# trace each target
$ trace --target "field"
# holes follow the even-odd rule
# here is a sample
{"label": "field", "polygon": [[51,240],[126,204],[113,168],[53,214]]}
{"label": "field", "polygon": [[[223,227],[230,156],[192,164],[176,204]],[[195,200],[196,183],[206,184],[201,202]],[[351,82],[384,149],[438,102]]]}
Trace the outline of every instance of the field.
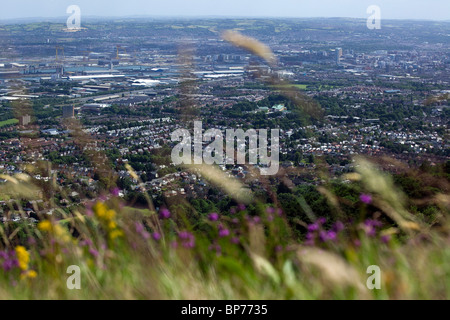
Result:
{"label": "field", "polygon": [[7,119],[9,120],[1,121],[0,122],[0,128],[6,126],[16,124],[20,122],[16,119]]}

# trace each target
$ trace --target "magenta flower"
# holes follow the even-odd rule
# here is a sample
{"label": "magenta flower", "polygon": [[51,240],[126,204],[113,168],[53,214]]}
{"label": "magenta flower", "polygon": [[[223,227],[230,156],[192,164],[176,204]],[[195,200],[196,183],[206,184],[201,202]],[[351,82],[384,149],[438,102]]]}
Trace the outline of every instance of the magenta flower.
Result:
{"label": "magenta flower", "polygon": [[221,229],[219,232],[219,237],[224,237],[229,236],[230,232],[228,229]]}
{"label": "magenta flower", "polygon": [[120,191],[121,190],[117,187],[116,187],[111,190],[111,194],[116,197],[119,195]]}
{"label": "magenta flower", "polygon": [[91,247],[90,249],[89,247],[89,252],[92,256],[97,257],[98,257],[99,253],[96,249]]}
{"label": "magenta flower", "polygon": [[271,214],[275,213],[275,209],[273,207],[269,207],[267,208],[266,209],[266,213]]}
{"label": "magenta flower", "polygon": [[370,204],[372,201],[372,196],[369,194],[361,194],[360,197],[359,197],[362,202],[366,204]]}
{"label": "magenta flower", "polygon": [[138,233],[142,233],[144,231],[144,227],[142,223],[136,222],[135,225],[137,234]]}
{"label": "magenta flower", "polygon": [[234,244],[239,244],[240,241],[238,237],[234,237],[229,240]]}
{"label": "magenta flower", "polygon": [[238,210],[242,211],[246,210],[246,206],[243,204],[239,204],[238,206]]}
{"label": "magenta flower", "polygon": [[161,234],[159,232],[155,232],[152,234],[152,238],[156,241],[159,241],[161,238]]}
{"label": "magenta flower", "polygon": [[390,235],[384,235],[382,236],[381,237],[381,241],[386,244],[389,242],[391,238]]}
{"label": "magenta flower", "polygon": [[169,210],[165,208],[160,210],[159,217],[162,219],[169,219],[171,216],[171,214]]}
{"label": "magenta flower", "polygon": [[215,213],[210,213],[208,217],[210,221],[217,221],[219,219],[219,215],[218,214],[214,212]]}
{"label": "magenta flower", "polygon": [[337,233],[343,230],[345,226],[344,225],[341,221],[337,221],[333,226],[333,230]]}

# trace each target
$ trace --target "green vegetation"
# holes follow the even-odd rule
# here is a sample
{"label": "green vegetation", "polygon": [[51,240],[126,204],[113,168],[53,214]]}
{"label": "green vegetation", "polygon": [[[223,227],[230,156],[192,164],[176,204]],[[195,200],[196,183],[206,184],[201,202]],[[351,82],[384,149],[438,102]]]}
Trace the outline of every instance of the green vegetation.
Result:
{"label": "green vegetation", "polygon": [[18,124],[19,122],[19,120],[17,119],[7,119],[9,120],[0,121],[0,128],[6,126],[15,125],[13,124]]}

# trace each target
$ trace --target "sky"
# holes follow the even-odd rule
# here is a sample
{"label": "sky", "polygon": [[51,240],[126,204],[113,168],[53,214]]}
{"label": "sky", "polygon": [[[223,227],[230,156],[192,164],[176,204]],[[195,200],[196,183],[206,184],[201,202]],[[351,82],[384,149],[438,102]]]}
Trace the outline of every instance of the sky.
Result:
{"label": "sky", "polygon": [[367,8],[371,5],[380,6],[382,19],[415,19],[438,20],[450,20],[450,0],[0,0],[0,20],[36,17],[70,17],[66,12],[68,5],[78,5],[81,10],[81,16],[122,17],[126,16],[185,17],[219,16],[230,17],[337,17],[368,18]]}

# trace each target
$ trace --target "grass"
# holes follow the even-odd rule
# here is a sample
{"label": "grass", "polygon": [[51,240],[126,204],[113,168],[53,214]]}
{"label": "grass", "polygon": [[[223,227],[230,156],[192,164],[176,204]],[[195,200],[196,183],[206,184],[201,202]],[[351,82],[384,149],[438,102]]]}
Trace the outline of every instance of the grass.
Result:
{"label": "grass", "polygon": [[7,119],[9,120],[0,121],[0,128],[6,126],[13,125],[19,123],[19,120],[17,119]]}
{"label": "grass", "polygon": [[[85,207],[70,212],[57,208],[52,216],[41,217],[39,224],[11,222],[0,223],[0,258],[0,299],[448,299],[450,295],[450,257],[448,211],[448,194],[436,197],[441,209],[437,226],[428,225],[405,211],[403,194],[393,185],[389,176],[378,171],[370,162],[360,159],[357,164],[358,171],[347,177],[371,195],[355,205],[360,207],[361,217],[354,221],[334,222],[318,217],[294,223],[275,205],[252,200],[248,207],[241,204],[217,215],[201,215],[177,203],[157,211],[150,209],[137,209],[125,206],[122,199],[113,195],[107,200],[98,199]],[[8,179],[0,188],[0,195],[16,193],[16,199],[27,197],[39,188],[22,174]],[[73,264],[80,268],[81,290],[67,289],[67,268]],[[371,290],[365,285],[370,275],[366,270],[374,264],[381,269],[380,289]],[[297,223],[304,226],[306,237],[300,238],[293,233]],[[330,200],[335,205],[331,216],[339,216],[341,203]],[[376,207],[376,216],[369,215],[368,205]],[[382,216],[391,218],[387,224]],[[16,213],[24,215],[19,209]]]}

